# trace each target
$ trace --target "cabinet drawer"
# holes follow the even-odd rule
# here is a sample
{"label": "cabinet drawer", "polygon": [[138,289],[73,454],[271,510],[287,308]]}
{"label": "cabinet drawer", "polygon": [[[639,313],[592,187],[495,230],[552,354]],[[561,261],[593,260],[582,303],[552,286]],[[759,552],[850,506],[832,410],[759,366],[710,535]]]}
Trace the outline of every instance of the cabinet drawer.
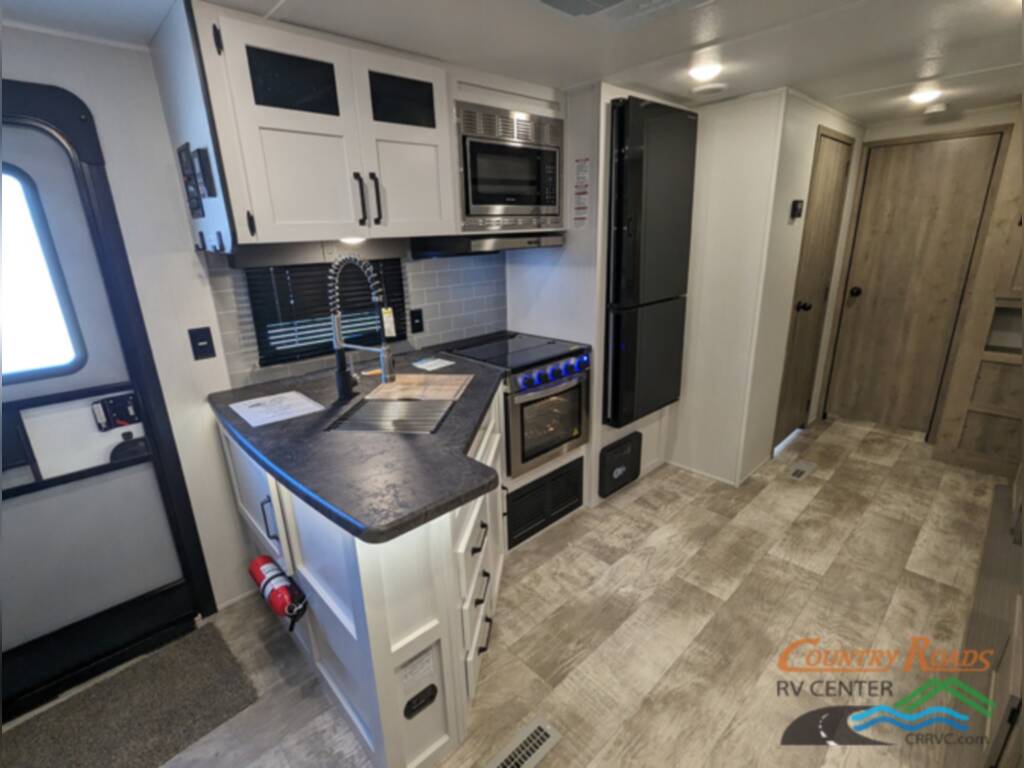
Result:
{"label": "cabinet drawer", "polygon": [[490,442],[488,449],[480,461],[494,469],[500,474],[501,470],[501,454],[500,450],[502,443],[502,437],[500,433],[495,433],[491,435]]}
{"label": "cabinet drawer", "polygon": [[469,590],[484,558],[483,554],[486,546],[493,533],[492,526],[485,513],[487,493],[472,502],[466,525],[458,540],[455,551],[459,574],[460,595],[464,598],[469,594]]}
{"label": "cabinet drawer", "polygon": [[495,431],[495,423],[492,412],[489,409],[488,413],[480,427],[468,453],[470,457],[483,463],[487,463],[485,457],[488,450],[490,440]]}
{"label": "cabinet drawer", "polygon": [[467,673],[467,689],[469,698],[472,699],[475,693],[483,657],[490,650],[494,629],[494,619],[491,613],[485,612],[481,617],[473,642],[466,657]]}

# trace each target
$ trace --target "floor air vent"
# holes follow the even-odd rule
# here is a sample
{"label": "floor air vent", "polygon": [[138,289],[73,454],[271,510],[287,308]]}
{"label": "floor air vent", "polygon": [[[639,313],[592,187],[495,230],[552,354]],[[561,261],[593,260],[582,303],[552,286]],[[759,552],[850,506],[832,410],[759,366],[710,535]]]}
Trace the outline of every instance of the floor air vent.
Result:
{"label": "floor air vent", "polygon": [[560,738],[559,733],[547,723],[541,720],[535,720],[521,730],[515,739],[511,742],[494,757],[486,763],[486,768],[532,768],[540,763],[544,756],[553,748]]}
{"label": "floor air vent", "polygon": [[806,461],[799,461],[793,464],[789,472],[789,477],[793,479],[800,480],[814,472],[816,468],[816,464]]}

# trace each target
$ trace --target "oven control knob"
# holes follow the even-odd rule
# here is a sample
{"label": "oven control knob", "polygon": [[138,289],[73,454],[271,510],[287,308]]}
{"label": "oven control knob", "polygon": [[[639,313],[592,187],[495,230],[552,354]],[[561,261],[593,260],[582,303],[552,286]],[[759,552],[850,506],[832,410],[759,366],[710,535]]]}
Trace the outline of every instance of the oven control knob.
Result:
{"label": "oven control knob", "polygon": [[518,378],[518,382],[520,389],[526,389],[530,388],[533,384],[533,380],[529,374],[523,374]]}
{"label": "oven control knob", "polygon": [[585,354],[580,356],[577,360],[577,370],[582,371],[589,367],[590,362],[590,358],[589,354]]}
{"label": "oven control knob", "polygon": [[538,370],[533,373],[533,385],[540,385],[544,383],[547,379],[547,374],[542,370]]}
{"label": "oven control knob", "polygon": [[567,376],[571,375],[572,373],[576,371],[576,364],[575,360],[568,360],[563,362],[561,368],[562,375]]}
{"label": "oven control knob", "polygon": [[552,365],[548,370],[548,376],[550,380],[554,380],[561,377],[563,374],[561,367],[557,365]]}

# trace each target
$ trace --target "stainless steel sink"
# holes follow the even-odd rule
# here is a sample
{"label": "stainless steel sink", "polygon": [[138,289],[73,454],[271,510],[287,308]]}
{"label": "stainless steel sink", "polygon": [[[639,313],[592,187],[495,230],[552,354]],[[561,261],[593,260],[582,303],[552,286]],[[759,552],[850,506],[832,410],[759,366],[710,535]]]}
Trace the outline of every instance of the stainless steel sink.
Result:
{"label": "stainless steel sink", "polygon": [[447,400],[364,400],[331,425],[328,429],[350,431],[407,433],[428,434],[435,431],[451,407],[453,403]]}

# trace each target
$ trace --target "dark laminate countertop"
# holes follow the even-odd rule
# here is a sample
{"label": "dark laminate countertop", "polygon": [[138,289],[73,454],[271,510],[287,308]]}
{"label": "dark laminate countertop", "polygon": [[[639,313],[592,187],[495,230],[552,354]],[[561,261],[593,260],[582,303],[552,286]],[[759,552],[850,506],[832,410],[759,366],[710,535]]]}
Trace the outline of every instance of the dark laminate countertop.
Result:
{"label": "dark laminate countertop", "polygon": [[[468,373],[474,376],[461,398],[452,406],[437,431],[430,435],[325,430],[358,401],[342,405],[335,402],[336,392],[333,370],[210,394],[209,400],[220,422],[250,456],[293,493],[356,536],[368,542],[384,542],[425,523],[497,487],[498,477],[493,469],[469,458],[466,454],[501,381],[503,372],[498,368],[434,352],[456,363],[436,373]],[[326,406],[324,411],[253,428],[229,407],[231,403],[289,391],[297,391]],[[398,373],[424,373],[410,365],[425,354],[421,351],[395,357]],[[361,377],[359,391],[365,394],[377,386],[377,379]],[[359,370],[377,366],[366,363],[356,366]]]}

